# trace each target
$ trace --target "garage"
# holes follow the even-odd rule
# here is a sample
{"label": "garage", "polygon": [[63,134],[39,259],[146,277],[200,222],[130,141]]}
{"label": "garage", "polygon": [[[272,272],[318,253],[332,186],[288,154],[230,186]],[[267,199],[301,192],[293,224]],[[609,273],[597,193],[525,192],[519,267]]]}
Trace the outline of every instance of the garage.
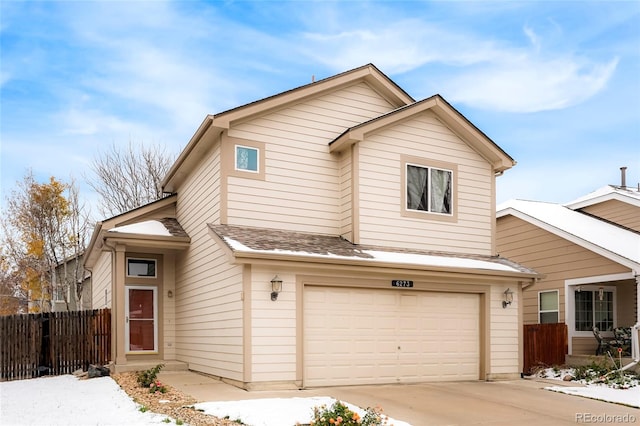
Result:
{"label": "garage", "polygon": [[368,289],[309,285],[304,287],[304,373],[303,381],[305,387],[368,384],[401,383],[433,381],[474,380],[480,379],[480,296],[476,294],[422,291],[403,289]]}

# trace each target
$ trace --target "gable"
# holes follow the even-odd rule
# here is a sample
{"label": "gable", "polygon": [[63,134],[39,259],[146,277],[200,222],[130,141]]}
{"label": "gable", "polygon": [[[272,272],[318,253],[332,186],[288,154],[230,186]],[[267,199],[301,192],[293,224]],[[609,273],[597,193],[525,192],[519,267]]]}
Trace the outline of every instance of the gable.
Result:
{"label": "gable", "polygon": [[[194,164],[202,158],[202,154],[209,149],[205,146],[215,142],[221,133],[240,123],[244,123],[276,111],[316,98],[351,87],[360,83],[364,83],[375,92],[377,96],[390,105],[391,109],[416,102],[407,93],[373,65],[370,64],[260,100],[229,110],[213,115],[207,116],[171,168],[161,184],[164,191],[169,192],[175,191],[184,175]],[[363,119],[369,119],[376,115],[371,115]]]}
{"label": "gable", "polygon": [[512,200],[498,207],[497,219],[510,215],[516,217],[563,238],[569,241],[633,270],[640,270],[640,234],[619,227],[557,204],[516,200]]}
{"label": "gable", "polygon": [[613,199],[584,207],[579,210],[602,219],[633,230],[640,233],[640,206],[636,206],[616,199]]}
{"label": "gable", "polygon": [[350,128],[330,143],[330,152],[339,152],[344,150],[348,147],[363,140],[370,134],[375,133],[389,126],[402,122],[426,111],[430,111],[455,134],[483,157],[498,173],[514,166],[515,162],[512,158],[439,95],[434,96],[407,106],[401,107],[384,115]]}

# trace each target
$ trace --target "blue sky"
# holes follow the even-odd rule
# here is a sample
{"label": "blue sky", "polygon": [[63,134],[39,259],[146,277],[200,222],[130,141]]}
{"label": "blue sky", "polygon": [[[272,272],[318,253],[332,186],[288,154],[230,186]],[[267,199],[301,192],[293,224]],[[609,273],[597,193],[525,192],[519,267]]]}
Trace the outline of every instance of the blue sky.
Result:
{"label": "blue sky", "polygon": [[343,2],[159,1],[101,2],[79,1],[1,1],[0,6],[0,155],[2,202],[30,168],[39,180],[75,178],[81,185],[81,195],[90,202],[96,198],[82,182],[92,159],[111,145],[127,145],[130,141],[165,146],[170,153],[179,154],[205,116],[284,91],[349,69],[372,62],[417,100],[439,93],[519,162],[498,179],[498,203],[513,197],[564,203],[605,185],[620,183],[620,166],[628,166],[627,183],[636,186],[640,180],[640,2],[541,2],[447,2],[355,1]]}

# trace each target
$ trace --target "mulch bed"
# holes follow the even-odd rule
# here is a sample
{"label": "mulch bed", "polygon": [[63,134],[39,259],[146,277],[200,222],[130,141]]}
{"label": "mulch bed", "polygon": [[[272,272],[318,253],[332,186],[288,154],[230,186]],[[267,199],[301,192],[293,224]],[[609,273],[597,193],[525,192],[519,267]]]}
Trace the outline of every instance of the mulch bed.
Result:
{"label": "mulch bed", "polygon": [[116,373],[111,376],[130,397],[137,403],[145,407],[152,412],[166,415],[173,419],[179,420],[192,426],[238,426],[238,423],[230,420],[215,417],[196,410],[193,405],[199,401],[188,395],[170,386],[166,385],[167,393],[150,393],[148,388],[141,387],[137,382],[136,372]]}

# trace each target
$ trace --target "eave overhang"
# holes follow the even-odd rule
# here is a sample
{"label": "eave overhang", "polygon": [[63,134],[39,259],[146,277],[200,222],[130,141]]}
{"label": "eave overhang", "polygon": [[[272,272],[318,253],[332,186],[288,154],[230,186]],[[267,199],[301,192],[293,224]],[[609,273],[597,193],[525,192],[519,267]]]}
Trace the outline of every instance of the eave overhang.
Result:
{"label": "eave overhang", "polygon": [[496,172],[502,172],[512,167],[516,164],[515,160],[511,157],[495,143],[438,94],[426,99],[397,109],[381,116],[347,129],[344,133],[330,143],[330,152],[340,152],[354,144],[363,141],[367,135],[376,132],[386,127],[399,123],[427,110],[431,111],[450,129],[491,164]]}

